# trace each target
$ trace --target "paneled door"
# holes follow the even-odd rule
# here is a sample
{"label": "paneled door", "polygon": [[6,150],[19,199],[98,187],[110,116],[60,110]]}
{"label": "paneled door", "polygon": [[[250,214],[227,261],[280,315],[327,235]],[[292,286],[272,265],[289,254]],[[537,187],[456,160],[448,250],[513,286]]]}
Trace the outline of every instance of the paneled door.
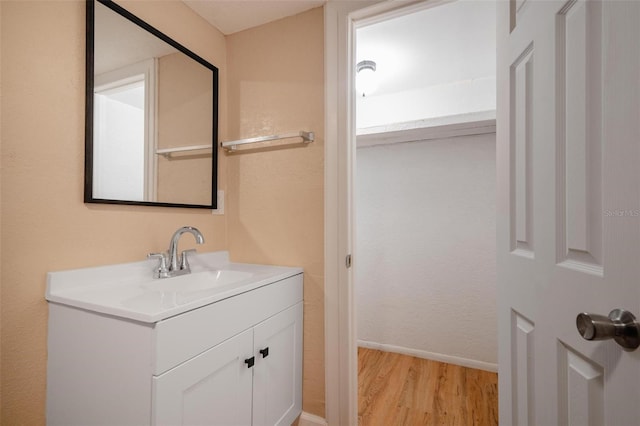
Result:
{"label": "paneled door", "polygon": [[[625,326],[617,308],[640,316],[640,1],[548,0],[507,0],[498,2],[498,128],[498,240],[500,424],[505,425],[640,425],[640,350],[624,349],[620,344],[637,345],[632,335],[639,333],[632,320]],[[602,338],[618,333],[618,339],[590,340],[583,338]]]}

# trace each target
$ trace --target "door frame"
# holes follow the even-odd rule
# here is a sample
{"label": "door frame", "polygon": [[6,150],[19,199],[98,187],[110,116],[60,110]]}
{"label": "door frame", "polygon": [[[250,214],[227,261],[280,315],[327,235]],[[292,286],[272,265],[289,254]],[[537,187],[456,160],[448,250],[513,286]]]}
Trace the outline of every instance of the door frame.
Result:
{"label": "door frame", "polygon": [[402,1],[385,0],[349,1],[326,2],[324,10],[325,42],[325,133],[324,153],[325,157],[324,244],[325,384],[325,417],[329,425],[357,425],[358,400],[356,327],[353,288],[353,269],[346,266],[346,256],[354,253],[354,207],[353,203],[355,163],[355,83],[355,30],[359,27],[383,21],[447,3],[452,0],[410,0]]}

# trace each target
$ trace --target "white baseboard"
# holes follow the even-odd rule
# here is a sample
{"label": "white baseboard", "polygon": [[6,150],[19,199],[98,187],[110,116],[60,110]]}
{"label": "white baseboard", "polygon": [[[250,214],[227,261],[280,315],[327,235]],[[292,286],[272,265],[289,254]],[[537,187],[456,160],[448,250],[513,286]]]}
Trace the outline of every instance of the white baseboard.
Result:
{"label": "white baseboard", "polygon": [[381,351],[398,353],[435,361],[458,365],[465,367],[494,372],[498,372],[498,365],[493,363],[489,363],[481,361],[436,353],[415,349],[361,340],[357,340],[357,346],[367,348],[381,350]]}
{"label": "white baseboard", "polygon": [[298,426],[328,426],[327,421],[323,418],[303,411],[299,417]]}

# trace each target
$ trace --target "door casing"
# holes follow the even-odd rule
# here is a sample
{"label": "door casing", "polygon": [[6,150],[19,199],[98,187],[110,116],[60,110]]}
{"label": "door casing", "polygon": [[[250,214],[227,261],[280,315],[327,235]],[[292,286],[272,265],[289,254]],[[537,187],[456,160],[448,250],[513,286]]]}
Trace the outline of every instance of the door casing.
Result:
{"label": "door casing", "polygon": [[419,11],[446,3],[452,0],[425,0],[389,1],[372,0],[353,2],[340,1],[326,3],[324,11],[325,31],[325,210],[324,215],[325,233],[324,268],[325,282],[325,417],[329,425],[357,425],[357,350],[352,268],[348,268],[345,261],[348,255],[353,255],[353,261],[357,263],[357,256],[354,252],[354,207],[355,137],[355,32],[357,28]]}

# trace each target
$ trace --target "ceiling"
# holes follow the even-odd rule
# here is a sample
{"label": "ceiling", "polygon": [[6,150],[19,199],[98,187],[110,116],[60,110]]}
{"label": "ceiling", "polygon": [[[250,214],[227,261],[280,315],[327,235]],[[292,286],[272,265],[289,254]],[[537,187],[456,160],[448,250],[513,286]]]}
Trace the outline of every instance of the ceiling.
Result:
{"label": "ceiling", "polygon": [[[495,76],[495,2],[491,0],[459,0],[357,29],[357,61],[372,60],[377,63],[376,73],[380,82],[375,94],[396,93],[422,87],[444,85],[457,81]],[[228,35],[322,6],[328,0],[181,0],[189,7],[224,34]]]}
{"label": "ceiling", "polygon": [[182,0],[185,4],[226,35],[232,34],[250,28],[258,26],[306,11],[323,5],[327,0],[286,0],[282,1],[262,0]]}
{"label": "ceiling", "polygon": [[94,30],[94,48],[96,53],[94,57],[94,71],[96,75],[115,70],[155,57],[160,57],[177,51],[176,49],[137,25],[131,25],[131,22],[125,19],[103,4],[96,2],[95,7]]}
{"label": "ceiling", "polygon": [[441,86],[457,82],[495,76],[495,2],[483,0],[459,0],[373,24],[358,29],[356,33],[356,61],[369,60],[376,62],[376,75],[380,84],[374,95],[394,93],[412,90],[423,87]]}

